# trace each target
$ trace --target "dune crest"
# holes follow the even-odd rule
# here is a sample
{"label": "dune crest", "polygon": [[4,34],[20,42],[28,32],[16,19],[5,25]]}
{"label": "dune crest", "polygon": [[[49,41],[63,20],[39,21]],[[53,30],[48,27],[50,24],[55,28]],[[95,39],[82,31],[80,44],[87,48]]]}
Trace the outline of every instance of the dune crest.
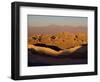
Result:
{"label": "dune crest", "polygon": [[52,50],[54,49],[44,47],[36,46],[30,44],[29,43],[28,48],[30,48],[36,51],[41,54],[41,53],[44,54],[54,56],[64,55],[68,55],[72,53],[78,49],[82,47],[81,46],[77,46],[73,48],[61,50],[60,51]]}

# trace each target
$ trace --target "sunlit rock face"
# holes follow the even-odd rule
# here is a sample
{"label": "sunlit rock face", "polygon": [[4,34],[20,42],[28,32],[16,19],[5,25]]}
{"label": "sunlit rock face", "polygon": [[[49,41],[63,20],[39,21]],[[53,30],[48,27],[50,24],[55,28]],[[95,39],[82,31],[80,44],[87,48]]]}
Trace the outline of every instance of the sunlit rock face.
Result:
{"label": "sunlit rock face", "polygon": [[83,32],[78,32],[74,33],[68,32],[58,32],[60,33],[48,34],[34,34],[30,37],[28,39],[28,43],[31,44],[45,44],[49,45],[56,46],[62,49],[75,47],[76,46],[84,44],[87,44],[87,33]]}

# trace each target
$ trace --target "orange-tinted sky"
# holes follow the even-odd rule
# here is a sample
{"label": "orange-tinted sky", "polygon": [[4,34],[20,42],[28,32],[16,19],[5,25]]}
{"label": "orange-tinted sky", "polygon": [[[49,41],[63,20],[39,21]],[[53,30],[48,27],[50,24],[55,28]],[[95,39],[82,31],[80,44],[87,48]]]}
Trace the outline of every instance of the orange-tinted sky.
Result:
{"label": "orange-tinted sky", "polygon": [[65,25],[78,26],[86,26],[87,24],[87,17],[78,17],[64,16],[56,16],[42,15],[28,15],[28,25],[31,26],[46,26],[54,24],[59,25]]}
{"label": "orange-tinted sky", "polygon": [[28,32],[31,33],[29,32],[34,33],[50,33],[54,32],[52,33],[59,31],[57,32],[62,31],[67,31],[71,30],[71,27],[74,32],[74,30],[78,31],[76,30],[82,31],[86,31],[87,29],[88,18],[86,17],[78,17],[64,16],[57,16],[43,15],[28,15]]}

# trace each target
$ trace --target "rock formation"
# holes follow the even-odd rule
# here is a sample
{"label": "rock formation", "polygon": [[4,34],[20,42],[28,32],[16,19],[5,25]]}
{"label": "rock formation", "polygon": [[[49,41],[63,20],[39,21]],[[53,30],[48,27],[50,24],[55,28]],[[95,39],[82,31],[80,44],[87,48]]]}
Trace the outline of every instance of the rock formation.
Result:
{"label": "rock formation", "polygon": [[84,44],[87,44],[87,34],[84,32],[78,32],[74,33],[66,32],[59,32],[61,33],[49,34],[34,34],[30,37],[28,39],[28,43],[31,44],[45,44],[55,46],[62,48],[60,49],[70,48]]}

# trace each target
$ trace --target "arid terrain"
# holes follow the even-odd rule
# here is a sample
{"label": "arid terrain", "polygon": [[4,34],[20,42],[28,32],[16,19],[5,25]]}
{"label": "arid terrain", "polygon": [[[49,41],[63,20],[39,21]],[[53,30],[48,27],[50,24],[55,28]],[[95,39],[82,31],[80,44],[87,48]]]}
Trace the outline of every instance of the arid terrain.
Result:
{"label": "arid terrain", "polygon": [[28,66],[41,66],[58,65],[63,65],[80,64],[87,64],[88,56],[87,52],[89,51],[87,49],[88,45],[88,36],[87,38],[88,30],[88,17],[72,16],[65,16],[59,15],[61,16],[55,15],[28,15],[27,18],[27,24],[28,36],[27,34],[28,40],[27,44],[28,46]]}
{"label": "arid terrain", "polygon": [[40,66],[51,65],[55,65],[72,64],[86,64],[87,62],[87,44],[88,46],[87,39],[87,33],[85,32],[73,32],[75,33],[67,32],[58,32],[60,33],[48,34],[34,34],[28,38],[28,66]]}
{"label": "arid terrain", "polygon": [[84,44],[87,44],[87,34],[84,32],[78,32],[74,33],[66,32],[58,32],[60,33],[50,34],[34,34],[30,37],[29,38],[28,43],[31,44],[45,44],[55,46],[62,48],[60,49],[70,48]]}

